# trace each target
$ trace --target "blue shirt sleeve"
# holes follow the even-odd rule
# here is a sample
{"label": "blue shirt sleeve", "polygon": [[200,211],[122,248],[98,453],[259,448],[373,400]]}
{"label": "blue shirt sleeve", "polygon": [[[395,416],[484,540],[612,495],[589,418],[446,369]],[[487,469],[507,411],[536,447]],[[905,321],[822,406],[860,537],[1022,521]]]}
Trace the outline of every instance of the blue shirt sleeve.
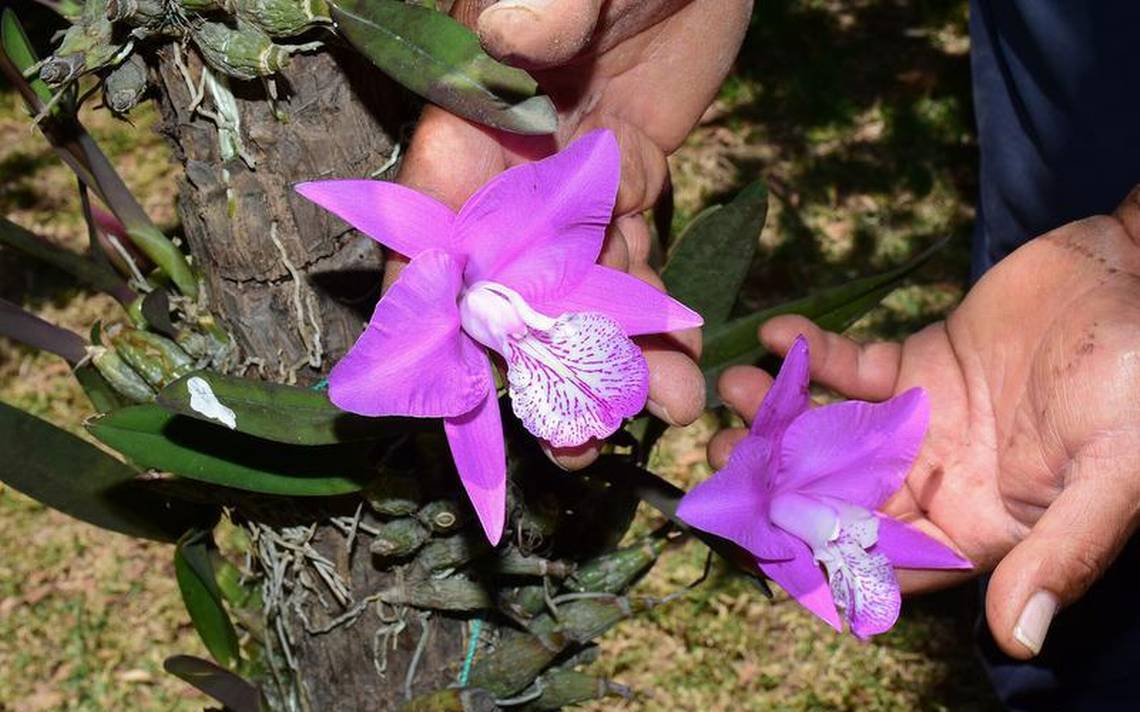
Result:
{"label": "blue shirt sleeve", "polygon": [[981,151],[978,214],[973,244],[972,267],[974,279],[1028,239],[1073,220],[1111,211],[1140,179],[1140,0],[970,0],[971,59],[976,120]]}

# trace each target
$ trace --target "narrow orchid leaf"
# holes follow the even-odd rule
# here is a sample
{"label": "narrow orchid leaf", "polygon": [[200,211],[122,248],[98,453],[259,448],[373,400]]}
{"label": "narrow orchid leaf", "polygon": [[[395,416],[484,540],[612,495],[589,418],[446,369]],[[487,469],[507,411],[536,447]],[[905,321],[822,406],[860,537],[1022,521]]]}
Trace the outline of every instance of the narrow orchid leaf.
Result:
{"label": "narrow orchid leaf", "polygon": [[359,491],[369,473],[366,447],[328,446],[304,446],[275,443],[233,431],[221,424],[215,425],[171,413],[156,405],[146,404],[127,407],[89,421],[86,427],[96,438],[120,452],[139,467],[168,471],[181,477],[252,492],[298,496],[332,496]]}
{"label": "narrow orchid leaf", "polygon": [[677,505],[686,493],[654,473],[611,456],[604,456],[586,472],[592,475],[630,487],[636,496],[662,514],[672,523],[696,537],[710,549],[730,563],[737,569],[757,583],[767,596],[771,597],[771,592],[758,568],[754,557],[734,543],[710,533],[694,529],[676,516]]}
{"label": "narrow orchid leaf", "polygon": [[28,346],[53,353],[63,358],[73,365],[78,364],[86,355],[86,342],[77,334],[49,323],[28,312],[16,304],[0,299],[0,335],[13,339]]}
{"label": "narrow orchid leaf", "polygon": [[[58,111],[51,111],[39,121],[39,127],[58,155],[84,183],[96,190],[93,176],[75,137],[82,131],[73,115]],[[39,115],[47,106],[35,89],[23,75],[21,70],[9,55],[4,43],[0,41],[0,74],[17,90],[32,115]]]}
{"label": "narrow orchid leaf", "polygon": [[[42,118],[38,125],[56,152],[81,180],[99,196],[123,223],[132,242],[169,275],[171,279],[183,294],[192,298],[197,295],[198,283],[185,256],[151,221],[103,152],[74,116],[56,111]],[[25,79],[19,66],[0,41],[0,73],[15,86],[32,112],[39,115],[45,105],[34,86]],[[18,35],[13,28],[5,36],[0,26],[0,40]],[[9,26],[15,28],[13,16],[9,21]]]}
{"label": "narrow orchid leaf", "polygon": [[758,340],[758,328],[767,320],[784,314],[798,314],[809,318],[825,329],[842,332],[877,305],[909,276],[922,266],[947,243],[942,240],[904,264],[881,274],[856,279],[842,285],[822,290],[813,295],[772,307],[723,323],[706,331],[701,364],[706,380],[708,406],[713,407],[720,404],[715,385],[720,373],[732,365],[756,363],[767,353]]}
{"label": "narrow orchid leaf", "polygon": [[253,684],[236,674],[204,659],[188,655],[175,655],[164,660],[164,669],[225,706],[226,710],[233,712],[259,712],[263,709],[259,690]]}
{"label": "narrow orchid leaf", "polygon": [[197,530],[188,533],[178,542],[174,556],[175,574],[183,600],[194,626],[206,648],[218,663],[228,668],[234,668],[240,660],[240,651],[236,632],[226,610],[215,578],[210,556],[211,539],[208,532]]}
{"label": "narrow orchid leaf", "polygon": [[732,202],[716,210],[703,212],[694,219],[671,247],[669,259],[662,273],[668,292],[675,298],[701,314],[707,331],[728,319],[746,277],[759,243],[759,237],[767,216],[768,192],[763,182],[757,181],[744,188]]}
{"label": "narrow orchid leaf", "polygon": [[[14,11],[5,7],[0,15],[0,46],[11,62],[22,75],[37,64],[39,60],[25,32]],[[53,93],[48,85],[37,74],[35,78],[29,80],[28,85],[41,102],[45,104],[51,100]]]}
{"label": "narrow orchid leaf", "polygon": [[172,542],[189,527],[209,523],[216,516],[211,509],[167,499],[145,489],[144,485],[134,482],[139,472],[77,437],[47,422],[4,403],[0,403],[0,472],[0,480],[35,500],[75,518],[102,528],[132,536]]}
{"label": "narrow orchid leaf", "polygon": [[341,411],[329,401],[327,394],[310,389],[224,375],[208,371],[200,371],[186,375],[159,392],[157,402],[168,411],[213,423],[231,419],[223,408],[232,413],[232,423],[236,431],[272,441],[297,445],[327,445],[363,440],[388,438],[433,425],[427,420],[409,418],[366,418]]}
{"label": "narrow orchid leaf", "polygon": [[423,97],[467,118],[492,127],[521,134],[551,134],[557,129],[557,115],[548,97],[536,95],[537,85],[527,72],[498,63],[482,50],[477,36],[457,21],[440,12],[394,0],[336,0],[332,7],[333,16],[342,35],[374,64],[394,79]]}
{"label": "narrow orchid leaf", "polygon": [[74,137],[94,181],[94,188],[114,214],[123,224],[132,243],[167,274],[184,296],[195,298],[198,292],[198,281],[182,251],[154,225],[107,157],[89,134],[82,130]]}
{"label": "narrow orchid leaf", "polygon": [[0,244],[10,247],[60,270],[74,277],[86,286],[113,296],[124,305],[133,301],[135,294],[117,274],[108,268],[88,258],[55,245],[3,217],[0,217]]}

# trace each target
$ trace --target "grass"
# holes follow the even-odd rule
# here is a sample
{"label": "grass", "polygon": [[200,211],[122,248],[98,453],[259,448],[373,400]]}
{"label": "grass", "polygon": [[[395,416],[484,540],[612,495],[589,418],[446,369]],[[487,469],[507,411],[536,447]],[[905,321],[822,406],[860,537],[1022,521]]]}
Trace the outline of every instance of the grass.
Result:
{"label": "grass", "polygon": [[[713,107],[671,162],[676,185],[677,225],[756,178],[764,178],[773,192],[772,210],[740,309],[750,309],[900,262],[940,237],[951,235],[951,246],[909,286],[898,291],[853,330],[861,338],[897,338],[944,314],[961,297],[966,271],[976,162],[969,102],[965,2],[961,0],[765,0],[759,3],[742,56]],[[771,603],[739,579],[720,575],[677,602],[620,626],[605,637],[594,671],[633,686],[643,694],[628,703],[593,703],[592,710],[798,710],[991,709],[995,705],[972,654],[970,635],[977,611],[972,590],[965,589],[907,602],[899,626],[868,644],[834,634],[779,593]],[[161,671],[161,659],[176,652],[203,653],[177,597],[168,547],[129,540],[79,524],[0,486],[0,710],[201,710],[206,700]],[[7,217],[76,250],[84,243],[72,179],[29,126],[13,94],[0,92],[0,209]],[[154,127],[153,112],[134,113],[132,127],[95,111],[86,121],[159,224],[172,225],[175,169]],[[89,409],[63,363],[0,340],[0,398],[75,431]],[[0,252],[0,296],[19,299],[47,319],[80,330],[117,309],[113,302],[68,289],[62,277]],[[702,448],[717,426],[711,414],[693,427],[667,433],[655,469],[684,487],[709,475]],[[642,585],[644,592],[662,596],[698,578],[704,563],[703,548],[691,543],[668,552]],[[642,512],[637,527],[652,526],[653,516]]]}

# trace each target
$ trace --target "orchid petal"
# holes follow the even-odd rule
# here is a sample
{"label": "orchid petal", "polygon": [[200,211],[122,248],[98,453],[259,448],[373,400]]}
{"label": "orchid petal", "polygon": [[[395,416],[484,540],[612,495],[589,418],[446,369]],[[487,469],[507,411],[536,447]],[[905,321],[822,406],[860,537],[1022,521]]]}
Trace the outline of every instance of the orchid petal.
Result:
{"label": "orchid petal", "polygon": [[886,556],[865,550],[850,532],[845,531],[823,552],[816,552],[828,570],[832,598],[849,622],[852,633],[862,639],[889,630],[897,620],[901,606],[901,596],[899,586],[890,562]]}
{"label": "orchid petal", "polygon": [[734,542],[761,560],[785,560],[796,556],[796,546],[788,534],[772,526],[768,519],[769,504],[763,481],[763,473],[767,467],[770,453],[769,443],[759,438],[745,438],[733,451],[726,467],[699,484],[683,497],[678,505],[676,513],[679,518],[694,528],[711,533]]}
{"label": "orchid petal", "polygon": [[895,568],[934,569],[972,569],[971,562],[955,553],[952,549],[929,536],[918,529],[888,516],[876,513],[879,524],[877,541],[871,551],[885,555]]}
{"label": "orchid petal", "polygon": [[648,370],[642,351],[623,334],[617,322],[600,313],[576,313],[561,316],[545,331],[532,329],[525,337],[508,340],[505,355],[508,365],[508,386],[514,412],[530,432],[557,447],[571,447],[583,444],[592,438],[606,438],[619,427],[623,419],[637,414],[644,407],[648,393]]}
{"label": "orchid petal", "polygon": [[451,232],[454,213],[445,205],[425,195],[396,183],[374,180],[324,180],[297,184],[294,188],[298,193],[336,215],[357,229],[389,248],[413,259],[424,249],[449,247],[452,243]]}
{"label": "orchid petal", "polygon": [[838,631],[843,629],[826,577],[807,546],[798,541],[794,541],[795,554],[793,558],[781,561],[758,561],[762,572],[776,583],[801,605],[822,619]]}
{"label": "orchid petal", "polygon": [[795,341],[787,353],[775,380],[765,396],[755,416],[750,431],[753,435],[771,438],[778,443],[791,423],[802,414],[809,410],[810,405],[809,382],[809,350],[807,340],[801,334]]}
{"label": "orchid petal", "polygon": [[929,405],[924,390],[915,388],[882,403],[847,401],[809,410],[794,421],[784,435],[781,448],[780,467],[774,482],[776,492],[796,492],[840,500],[872,510],[877,508],[901,487],[919,451],[929,421]]}
{"label": "orchid petal", "polygon": [[544,303],[538,302],[533,305],[538,311],[549,314],[586,311],[604,313],[617,321],[628,336],[670,332],[702,326],[703,321],[699,314],[646,282],[614,269],[596,265],[589,268],[582,279],[568,291]]}
{"label": "orchid petal", "polygon": [[459,212],[455,224],[455,237],[468,257],[467,282],[492,281],[509,286],[531,302],[555,297],[577,283],[597,259],[615,201],[620,173],[620,155],[614,134],[603,130],[588,133],[560,152],[542,160],[515,166],[497,176],[472,196]]}
{"label": "orchid petal", "polygon": [[[499,543],[504,528],[506,509],[506,454],[498,400],[493,389],[484,396],[483,402],[466,414],[444,419],[444,428],[459,476],[488,539],[493,546]],[[488,361],[487,370],[489,376],[490,365]]]}
{"label": "orchid petal", "polygon": [[422,417],[458,416],[473,409],[492,388],[488,357],[482,347],[461,332],[456,301],[461,285],[461,264],[445,252],[430,249],[411,262],[377,305],[370,323],[350,351],[333,369],[329,377],[329,398],[341,409],[368,416],[396,415]]}

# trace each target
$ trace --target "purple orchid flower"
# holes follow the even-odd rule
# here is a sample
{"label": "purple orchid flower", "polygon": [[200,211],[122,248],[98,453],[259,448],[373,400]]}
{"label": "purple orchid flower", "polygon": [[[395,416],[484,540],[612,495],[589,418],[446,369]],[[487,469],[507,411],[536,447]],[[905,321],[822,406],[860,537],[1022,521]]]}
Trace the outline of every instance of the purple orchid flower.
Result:
{"label": "purple orchid flower", "polygon": [[863,639],[890,629],[897,619],[902,599],[893,568],[955,569],[972,567],[970,562],[913,527],[875,511],[901,487],[921,445],[930,416],[926,392],[917,387],[882,403],[847,401],[811,409],[809,394],[809,354],[806,339],[798,337],[757,413],[749,434],[735,448],[726,467],[695,487],[680,502],[676,515],[692,526],[733,541],[754,555],[761,570],[804,606],[840,631],[839,607],[855,635]]}
{"label": "purple orchid flower", "polygon": [[340,409],[371,416],[441,417],[459,475],[491,543],[498,544],[505,522],[506,455],[489,349],[499,354],[507,364],[507,386],[514,412],[530,432],[557,447],[575,446],[609,435],[645,406],[649,376],[643,354],[629,337],[700,326],[699,315],[641,280],[596,264],[615,201],[620,175],[620,154],[613,134],[602,130],[587,133],[557,155],[506,170],[475,193],[457,214],[440,202],[395,183],[367,180],[332,180],[299,184],[295,190],[411,261],[378,304],[368,328],[329,376],[329,397]]}

